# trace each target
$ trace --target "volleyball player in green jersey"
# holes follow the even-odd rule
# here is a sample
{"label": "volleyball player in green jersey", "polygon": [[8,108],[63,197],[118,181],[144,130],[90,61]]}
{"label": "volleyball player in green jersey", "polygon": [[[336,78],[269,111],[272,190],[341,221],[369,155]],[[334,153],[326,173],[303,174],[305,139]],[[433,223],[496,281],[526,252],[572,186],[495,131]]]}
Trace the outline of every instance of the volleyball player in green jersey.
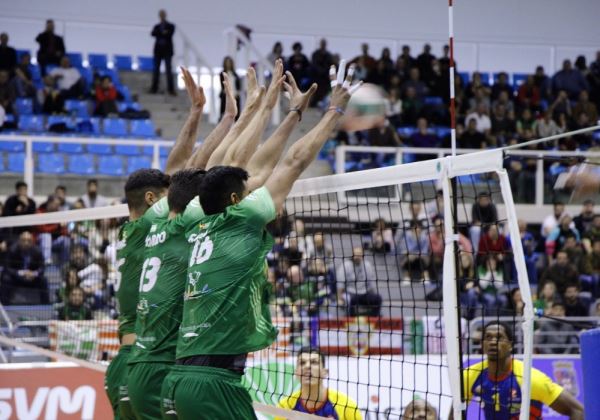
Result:
{"label": "volleyball player in green jersey", "polygon": [[277,331],[271,322],[268,301],[270,286],[266,278],[266,255],[273,245],[273,239],[264,227],[276,217],[276,212],[280,210],[294,182],[315,158],[343,113],[355,86],[350,87],[353,71],[351,67],[344,81],[345,64],[342,60],[336,79],[334,68],[331,72],[333,88],[330,107],[316,126],[290,148],[283,160],[268,178],[264,186],[248,194],[251,183],[245,170],[233,167],[214,167],[205,174],[200,193],[200,201],[206,216],[185,234],[192,248],[189,261],[186,290],[184,295],[183,316],[177,343],[176,363],[163,384],[163,410],[166,418],[195,419],[255,419],[250,395],[241,384],[247,353],[267,347],[274,341]]}

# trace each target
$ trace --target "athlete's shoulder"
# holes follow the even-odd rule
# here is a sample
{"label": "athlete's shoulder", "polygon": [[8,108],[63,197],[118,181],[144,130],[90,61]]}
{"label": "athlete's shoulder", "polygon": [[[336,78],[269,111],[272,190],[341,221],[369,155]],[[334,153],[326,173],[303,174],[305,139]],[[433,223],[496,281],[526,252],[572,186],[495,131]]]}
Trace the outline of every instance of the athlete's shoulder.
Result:
{"label": "athlete's shoulder", "polygon": [[347,395],[341,392],[334,389],[328,389],[328,397],[329,401],[333,404],[337,414],[340,420],[362,420],[362,416],[358,408],[358,403]]}
{"label": "athlete's shoulder", "polygon": [[282,408],[290,409],[290,410],[294,408],[296,405],[299,398],[300,398],[301,392],[302,391],[298,390],[290,395],[283,398],[278,402],[278,406]]}

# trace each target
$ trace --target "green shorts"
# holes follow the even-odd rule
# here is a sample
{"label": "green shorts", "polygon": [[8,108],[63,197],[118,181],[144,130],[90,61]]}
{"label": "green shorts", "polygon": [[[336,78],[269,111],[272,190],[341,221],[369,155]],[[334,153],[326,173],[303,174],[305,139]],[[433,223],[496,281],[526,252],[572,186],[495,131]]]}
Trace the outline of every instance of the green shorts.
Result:
{"label": "green shorts", "polygon": [[226,369],[198,366],[188,366],[174,365],[164,381],[161,394],[162,400],[163,419],[178,419],[185,420],[190,419],[223,420],[238,419],[242,420],[249,419],[256,419],[251,398],[247,390],[241,385],[241,376]]}
{"label": "green shorts", "polygon": [[152,420],[161,418],[161,390],[163,382],[173,364],[171,363],[149,362],[142,362],[129,364],[128,390],[131,407],[135,415],[138,420]]}
{"label": "green shorts", "polygon": [[129,403],[129,399],[127,391],[127,386],[128,368],[127,364],[132,345],[122,345],[117,355],[111,362],[106,372],[105,381],[105,389],[112,406],[115,420],[135,420],[134,416]]}

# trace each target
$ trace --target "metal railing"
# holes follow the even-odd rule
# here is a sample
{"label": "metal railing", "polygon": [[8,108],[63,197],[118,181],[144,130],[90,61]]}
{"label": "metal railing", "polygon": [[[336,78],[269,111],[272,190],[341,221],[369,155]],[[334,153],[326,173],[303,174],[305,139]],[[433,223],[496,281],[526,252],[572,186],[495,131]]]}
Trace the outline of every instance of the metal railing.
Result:
{"label": "metal railing", "polygon": [[[451,154],[451,149],[447,148],[391,147],[349,146],[338,146],[335,150],[335,171],[339,174],[345,172],[345,167],[348,153],[359,154],[364,154],[366,159],[373,154],[390,155],[394,156],[393,164],[402,164],[406,155],[410,154],[417,155],[433,155],[438,158],[442,158]],[[544,159],[551,158],[564,158],[573,157],[600,158],[600,151],[542,151],[520,150],[510,150],[507,154],[526,157],[532,157],[537,159],[535,177],[535,199],[534,206],[539,207],[544,205],[544,185],[545,178],[544,163]],[[463,154],[476,152],[480,152],[480,149],[457,149],[457,154]]]}

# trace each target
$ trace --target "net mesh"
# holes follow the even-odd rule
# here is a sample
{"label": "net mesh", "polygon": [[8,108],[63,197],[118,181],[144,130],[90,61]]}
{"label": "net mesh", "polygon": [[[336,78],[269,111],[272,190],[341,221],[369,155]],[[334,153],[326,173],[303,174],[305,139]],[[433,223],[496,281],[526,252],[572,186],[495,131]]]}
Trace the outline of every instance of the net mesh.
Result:
{"label": "net mesh", "polygon": [[[399,184],[398,176],[385,176],[373,169],[374,186],[357,189],[335,187],[338,178],[320,182],[327,188],[298,190],[286,201],[286,213],[269,226],[276,243],[267,257],[269,281],[272,285],[271,314],[280,335],[270,347],[249,355],[244,381],[254,401],[293,408],[287,398],[301,389],[304,383],[308,390],[315,377],[328,387],[346,395],[338,404],[352,410],[354,400],[363,418],[412,416],[416,401],[425,402],[443,419],[449,414],[451,403],[442,303],[442,275],[446,242],[444,231],[444,207],[454,203],[444,201],[437,178]],[[109,361],[118,352],[115,253],[118,230],[124,218],[72,221],[72,214],[65,214],[62,223],[6,229],[6,234],[14,243],[14,252],[27,245],[27,231],[32,233],[29,241],[40,260],[39,276],[29,284],[3,281],[3,304],[14,324],[11,329],[12,336],[61,353],[100,363]],[[507,317],[514,322],[520,314],[511,289],[515,283],[513,261],[503,225],[506,220],[501,211],[500,186],[492,173],[457,177],[456,199],[459,239],[455,257],[458,264],[459,306],[454,316],[459,317],[462,353],[480,354],[480,330],[482,323]],[[306,347],[319,350],[326,357],[322,368],[303,368],[299,356]],[[301,394],[310,401],[315,396]]]}

